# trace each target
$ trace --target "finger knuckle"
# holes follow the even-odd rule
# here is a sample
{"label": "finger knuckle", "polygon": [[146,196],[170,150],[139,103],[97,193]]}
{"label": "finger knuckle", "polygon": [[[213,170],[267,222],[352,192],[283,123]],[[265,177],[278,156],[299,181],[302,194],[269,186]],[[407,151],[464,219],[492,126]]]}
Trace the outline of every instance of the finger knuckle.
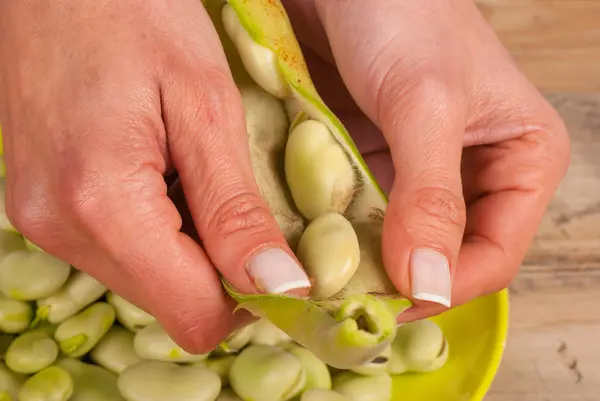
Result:
{"label": "finger knuckle", "polygon": [[79,225],[85,228],[94,227],[98,217],[102,212],[102,205],[100,193],[102,188],[101,177],[99,173],[88,170],[78,174],[70,174],[66,176],[62,183],[62,189],[60,192],[60,202],[63,210]]}
{"label": "finger knuckle", "polygon": [[35,185],[28,188],[21,186],[12,186],[7,189],[8,196],[6,198],[6,213],[7,217],[16,230],[27,238],[37,243],[43,237],[49,222],[49,217],[47,199],[46,193],[35,193]]}
{"label": "finger knuckle", "polygon": [[421,215],[426,217],[425,221],[428,229],[434,228],[438,230],[451,231],[449,232],[460,231],[464,229],[466,218],[466,208],[463,197],[444,187],[427,187],[418,190],[414,198],[414,205]]}
{"label": "finger knuckle", "polygon": [[269,221],[269,211],[263,203],[259,196],[249,193],[240,193],[224,202],[216,210],[210,220],[209,227],[209,231],[213,232],[217,235],[224,237],[243,235],[251,236],[263,233],[269,230],[270,226]]}

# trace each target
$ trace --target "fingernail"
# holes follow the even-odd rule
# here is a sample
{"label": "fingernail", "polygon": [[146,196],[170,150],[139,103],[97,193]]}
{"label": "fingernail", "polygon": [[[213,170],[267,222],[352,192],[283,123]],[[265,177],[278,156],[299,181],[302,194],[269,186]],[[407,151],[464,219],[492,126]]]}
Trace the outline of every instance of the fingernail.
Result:
{"label": "fingernail", "polygon": [[412,294],[415,299],[437,303],[450,307],[451,305],[451,283],[449,263],[446,257],[439,252],[432,249],[417,249],[413,251],[410,262],[411,284]]}
{"label": "fingernail", "polygon": [[248,266],[248,272],[253,279],[257,287],[262,291],[273,294],[279,294],[302,288],[310,288],[311,284],[307,275],[300,265],[287,253],[281,249],[277,248],[272,248],[261,251],[255,255]]}

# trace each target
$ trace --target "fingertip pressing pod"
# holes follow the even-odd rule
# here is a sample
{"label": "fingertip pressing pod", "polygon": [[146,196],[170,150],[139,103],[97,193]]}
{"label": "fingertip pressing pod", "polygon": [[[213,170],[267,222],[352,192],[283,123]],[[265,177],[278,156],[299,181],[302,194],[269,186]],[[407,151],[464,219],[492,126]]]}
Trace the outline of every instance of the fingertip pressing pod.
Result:
{"label": "fingertip pressing pod", "polygon": [[45,252],[15,251],[5,256],[0,262],[0,289],[7,296],[17,300],[28,301],[32,301],[49,296],[60,289],[65,283],[70,275],[71,269],[69,264]]}
{"label": "fingertip pressing pod", "polygon": [[18,394],[21,387],[26,380],[26,376],[16,373],[12,371],[6,366],[4,362],[0,361],[0,401],[14,401],[18,400]]}
{"label": "fingertip pressing pod", "polygon": [[229,375],[231,367],[237,356],[235,355],[225,355],[227,356],[214,357],[210,357],[203,361],[205,367],[214,372],[218,375],[220,379],[223,386],[229,385]]}
{"label": "fingertip pressing pod", "polygon": [[357,236],[350,222],[343,216],[337,213],[329,212],[319,216],[309,224],[299,240],[297,251],[297,256],[308,274],[313,280],[313,284],[310,295],[314,300],[324,300],[334,295],[343,289],[357,271],[360,260],[360,249]]}
{"label": "fingertip pressing pod", "polygon": [[[265,96],[271,94],[274,100],[280,99],[280,106],[271,108],[280,114],[283,102],[289,111],[296,114],[291,129],[293,134],[316,129],[320,138],[327,138],[325,148],[338,146],[343,152],[331,151],[346,157],[347,164],[342,163],[342,157],[334,156],[340,163],[338,173],[343,183],[353,182],[352,186],[339,186],[350,192],[349,199],[336,195],[336,202],[343,199],[338,207],[354,228],[360,246],[360,260],[357,270],[342,290],[325,300],[300,299],[285,295],[269,294],[241,294],[223,279],[225,289],[238,303],[238,307],[250,311],[255,317],[267,319],[330,366],[346,369],[366,363],[378,355],[390,344],[395,335],[397,314],[413,305],[400,295],[386,273],[381,254],[381,238],[384,214],[387,206],[386,196],[377,184],[345,128],[324,103],[314,87],[298,42],[281,1],[245,0],[205,0],[204,3],[219,35],[235,80],[242,94],[250,92],[249,87],[262,87]],[[251,152],[253,169],[260,190],[269,206],[288,202],[290,211],[300,207],[287,194],[293,185],[302,185],[303,180],[286,182],[286,150],[265,146],[258,152]],[[270,191],[272,180],[287,188],[287,192]],[[286,141],[288,133],[281,130],[279,139],[270,143]],[[330,165],[328,159],[320,168],[324,170]],[[252,102],[244,102],[244,107],[249,110]],[[300,155],[292,154],[289,161],[296,165],[293,158]],[[245,115],[261,114],[259,109]],[[295,249],[295,243],[289,239],[291,248]],[[347,175],[349,164],[352,175]]]}
{"label": "fingertip pressing pod", "polygon": [[111,291],[109,291],[106,296],[108,303],[115,307],[117,320],[126,328],[134,333],[156,321],[154,317],[140,308],[126,300],[117,294]]}
{"label": "fingertip pressing pod", "polygon": [[312,389],[331,389],[332,383],[330,374],[327,365],[320,360],[309,350],[299,346],[291,347],[286,351],[299,359],[303,367],[306,377],[306,384],[304,388],[305,390]]}
{"label": "fingertip pressing pod", "polygon": [[216,399],[215,401],[244,401],[230,388],[225,388],[223,389],[222,389],[219,395]]}
{"label": "fingertip pressing pod", "polygon": [[89,306],[79,313],[62,322],[57,328],[54,336],[59,345],[61,352],[70,357],[77,358],[87,354],[101,339],[106,334],[113,324],[115,320],[115,312],[113,307],[107,303],[103,302],[98,302]]}
{"label": "fingertip pressing pod", "polygon": [[250,324],[230,334],[220,345],[215,352],[216,354],[227,353],[233,353],[237,352],[247,345],[251,341],[253,333],[254,327],[252,324]]}
{"label": "fingertip pressing pod", "polygon": [[351,369],[352,372],[362,375],[369,376],[384,374],[389,374],[389,368],[392,351],[389,345],[383,352],[368,363]]}
{"label": "fingertip pressing pod", "polygon": [[31,374],[40,371],[55,362],[59,354],[58,346],[54,340],[44,332],[38,331],[27,332],[17,337],[8,348],[5,358],[6,364],[12,371],[23,374]]}
{"label": "fingertip pressing pod", "polygon": [[69,278],[63,287],[48,297],[41,299],[37,301],[36,322],[45,320],[54,324],[58,324],[73,316],[89,305],[101,298],[106,291],[106,287],[90,275],[80,271],[75,271]]}
{"label": "fingertip pressing pod", "polygon": [[15,232],[0,230],[0,259],[1,259],[10,253],[17,251],[24,251],[27,249],[24,240],[22,236]]}
{"label": "fingertip pressing pod", "polygon": [[430,320],[426,319],[402,324],[398,328],[396,337],[391,348],[392,351],[389,368],[389,373],[395,375],[410,371],[415,372],[430,372],[439,369],[444,366],[447,361],[449,353],[449,345],[442,330],[437,324]]}
{"label": "fingertip pressing pod", "polygon": [[134,337],[134,348],[136,352],[141,358],[154,361],[185,363],[191,363],[201,361],[207,358],[209,354],[197,354],[199,355],[190,354],[175,343],[160,324],[156,321],[148,325],[136,333]]}
{"label": "fingertip pressing pod", "polygon": [[133,343],[134,339],[134,334],[127,330],[118,326],[113,326],[102,338],[94,348],[90,351],[90,358],[97,364],[117,374],[119,374],[128,367],[144,361],[135,351]]}
{"label": "fingertip pressing pod", "polygon": [[309,220],[313,220],[328,212],[344,213],[352,200],[356,185],[356,178],[354,169],[346,153],[333,136],[325,124],[316,120],[307,120],[302,122],[292,130],[288,138],[285,154],[285,171],[287,183],[289,187],[295,204],[303,215]]}
{"label": "fingertip pressing pod", "polygon": [[252,333],[250,343],[256,345],[262,345],[281,346],[292,342],[292,340],[286,333],[266,319],[260,319],[252,324]]}
{"label": "fingertip pressing pod", "polygon": [[120,374],[118,380],[118,389],[127,401],[163,401],[167,400],[188,401],[214,401],[218,396],[221,389],[221,382],[217,374],[208,369],[198,365],[180,366],[174,363],[153,361],[146,361],[129,367]]}
{"label": "fingertip pressing pod", "polygon": [[243,350],[234,361],[231,367],[229,380],[232,389],[244,400],[278,401],[290,400],[302,391],[306,383],[306,377],[301,361],[291,354],[277,347],[265,345],[251,345]]}
{"label": "fingertip pressing pod", "polygon": [[29,327],[33,317],[33,308],[29,303],[6,297],[2,294],[0,294],[0,331],[11,334],[21,333]]}
{"label": "fingertip pressing pod", "polygon": [[21,388],[19,394],[19,401],[65,401],[69,400],[73,393],[74,389],[74,383],[70,374],[65,370],[56,366],[50,366],[40,371],[28,379]]}
{"label": "fingertip pressing pod", "polygon": [[333,381],[332,390],[345,396],[351,401],[390,401],[392,397],[392,378],[387,374],[372,376],[366,376],[358,375],[352,372],[344,372],[334,377]]}
{"label": "fingertip pressing pod", "polygon": [[96,365],[85,363],[75,359],[69,358],[64,358],[58,360],[54,365],[66,370],[72,377],[74,384],[74,391],[68,401],[126,401],[118,390],[117,383],[117,375],[110,371],[102,367]]}
{"label": "fingertip pressing pod", "polygon": [[350,401],[350,399],[343,395],[334,391],[325,389],[312,389],[305,391],[299,401]]}

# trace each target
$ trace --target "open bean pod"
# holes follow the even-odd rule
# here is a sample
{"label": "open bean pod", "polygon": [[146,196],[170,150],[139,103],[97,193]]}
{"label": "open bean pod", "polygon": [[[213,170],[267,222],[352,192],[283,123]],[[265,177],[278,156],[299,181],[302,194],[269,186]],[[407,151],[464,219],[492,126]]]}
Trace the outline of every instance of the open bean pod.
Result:
{"label": "open bean pod", "polygon": [[341,122],[322,101],[311,80],[300,48],[280,0],[203,0],[220,37],[235,80],[241,93],[246,115],[253,169],[259,188],[288,241],[314,282],[310,299],[299,299],[281,295],[243,295],[224,280],[224,286],[240,307],[260,318],[266,318],[298,343],[309,349],[320,359],[332,366],[345,369],[369,362],[390,345],[395,336],[397,315],[412,304],[400,296],[385,272],[381,252],[381,231],[387,200]]}

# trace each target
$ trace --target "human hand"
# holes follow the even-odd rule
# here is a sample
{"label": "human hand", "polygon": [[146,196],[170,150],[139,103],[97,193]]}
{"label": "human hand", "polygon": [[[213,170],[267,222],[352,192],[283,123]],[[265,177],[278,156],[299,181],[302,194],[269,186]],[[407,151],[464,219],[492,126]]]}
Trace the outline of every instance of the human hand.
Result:
{"label": "human hand", "polygon": [[[308,294],[308,279],[292,254],[256,186],[250,163],[245,121],[240,95],[232,80],[221,45],[201,2],[196,0],[166,1],[113,0],[75,2],[30,0],[4,3],[0,17],[0,119],[2,123],[7,177],[7,213],[17,229],[40,247],[86,272],[128,300],[154,315],[177,343],[190,352],[204,352],[212,349],[231,331],[245,320],[232,317],[234,302],[224,294],[217,269],[242,293],[262,291]],[[176,169],[204,249],[180,231],[182,219],[168,195],[164,178]]]}
{"label": "human hand", "polygon": [[389,204],[384,221],[383,254],[387,272],[399,291],[414,301],[415,306],[400,316],[401,322],[431,316],[480,296],[505,288],[515,276],[551,199],[569,164],[569,140],[567,132],[559,116],[521,73],[471,0],[430,0],[415,2],[404,0],[382,0],[375,2],[355,0],[284,0],[316,85],[325,101],[346,125],[378,181],[389,194]]}

